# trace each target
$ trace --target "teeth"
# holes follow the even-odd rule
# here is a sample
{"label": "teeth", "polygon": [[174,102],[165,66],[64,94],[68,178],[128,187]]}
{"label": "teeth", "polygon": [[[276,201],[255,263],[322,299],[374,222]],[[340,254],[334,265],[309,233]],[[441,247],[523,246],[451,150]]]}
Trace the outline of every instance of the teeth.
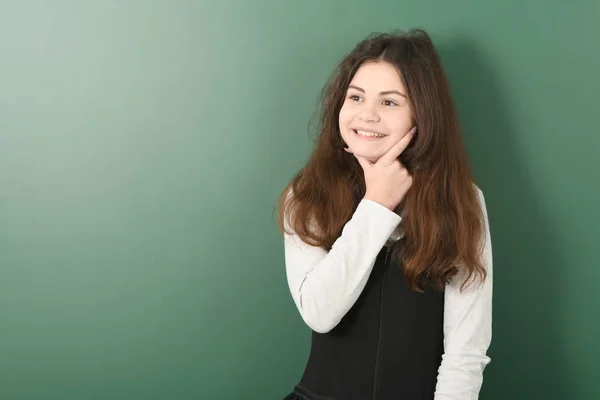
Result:
{"label": "teeth", "polygon": [[381,138],[385,136],[385,135],[380,134],[371,132],[356,130],[355,132],[360,135],[364,136]]}

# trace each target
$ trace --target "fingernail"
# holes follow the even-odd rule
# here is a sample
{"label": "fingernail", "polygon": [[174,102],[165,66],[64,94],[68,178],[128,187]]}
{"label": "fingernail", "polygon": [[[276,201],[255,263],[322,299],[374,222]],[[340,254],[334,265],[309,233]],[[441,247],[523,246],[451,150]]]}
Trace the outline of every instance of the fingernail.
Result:
{"label": "fingernail", "polygon": [[414,134],[416,132],[417,128],[415,125],[410,131],[411,134]]}

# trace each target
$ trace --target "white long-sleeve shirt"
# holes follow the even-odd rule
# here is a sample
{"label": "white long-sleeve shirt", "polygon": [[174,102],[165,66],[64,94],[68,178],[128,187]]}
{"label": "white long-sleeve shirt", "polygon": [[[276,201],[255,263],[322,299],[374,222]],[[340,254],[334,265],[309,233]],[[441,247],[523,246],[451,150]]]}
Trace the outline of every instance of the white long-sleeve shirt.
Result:
{"label": "white long-sleeve shirt", "polygon": [[[364,288],[381,248],[403,236],[400,216],[394,212],[374,201],[363,199],[329,252],[319,247],[308,245],[292,232],[289,223],[285,225],[289,233],[284,234],[286,273],[292,297],[305,323],[316,332],[325,333],[334,328],[355,303]],[[477,188],[478,195],[483,212],[485,224],[484,231],[483,264],[487,272],[487,278],[483,284],[472,284],[461,294],[460,288],[464,278],[464,274],[458,274],[446,285],[444,297],[444,352],[438,372],[435,400],[477,400],[481,386],[483,370],[491,360],[486,354],[491,341],[492,313],[492,250],[488,218],[483,193]]]}

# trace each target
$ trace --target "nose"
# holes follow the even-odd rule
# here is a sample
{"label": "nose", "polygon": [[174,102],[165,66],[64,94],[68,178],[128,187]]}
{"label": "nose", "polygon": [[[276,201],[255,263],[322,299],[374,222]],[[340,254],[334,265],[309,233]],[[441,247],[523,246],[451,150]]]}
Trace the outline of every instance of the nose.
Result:
{"label": "nose", "polygon": [[361,121],[368,122],[378,122],[379,120],[379,116],[376,111],[375,107],[366,105],[364,105],[364,106],[360,113],[358,117]]}

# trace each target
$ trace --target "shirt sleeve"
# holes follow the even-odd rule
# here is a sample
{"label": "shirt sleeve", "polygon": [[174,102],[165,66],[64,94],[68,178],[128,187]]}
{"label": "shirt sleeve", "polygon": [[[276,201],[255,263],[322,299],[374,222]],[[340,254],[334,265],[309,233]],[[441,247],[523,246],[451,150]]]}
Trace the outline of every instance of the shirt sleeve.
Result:
{"label": "shirt sleeve", "polygon": [[334,243],[330,251],[304,243],[291,229],[286,219],[285,227],[288,232],[284,234],[284,244],[287,281],[294,301],[305,323],[313,330],[320,333],[326,333],[335,327],[354,304],[365,286],[379,252],[402,219],[399,215],[378,203],[367,199],[362,199],[352,217],[345,225],[340,236]]}
{"label": "shirt sleeve", "polygon": [[487,277],[483,284],[476,282],[470,285],[461,294],[460,287],[465,278],[464,274],[458,274],[446,285],[445,296],[444,327],[444,352],[439,370],[435,396],[435,400],[477,400],[483,379],[483,370],[490,360],[486,353],[491,342],[492,330],[492,252],[489,222],[483,194],[477,187],[481,207],[482,207],[485,225],[483,232],[483,264],[487,272]]}

